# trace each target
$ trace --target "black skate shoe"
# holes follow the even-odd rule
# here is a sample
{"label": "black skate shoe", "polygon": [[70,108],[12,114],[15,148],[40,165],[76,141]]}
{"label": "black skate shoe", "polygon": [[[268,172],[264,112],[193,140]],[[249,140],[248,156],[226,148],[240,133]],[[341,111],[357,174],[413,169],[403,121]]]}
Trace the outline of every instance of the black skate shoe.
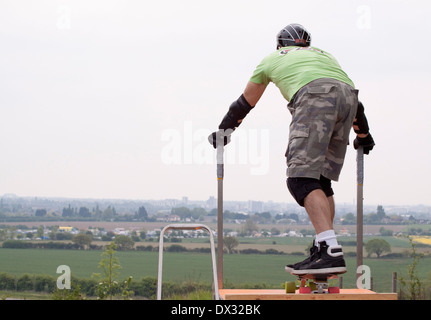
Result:
{"label": "black skate shoe", "polygon": [[318,256],[318,259],[315,259],[307,263],[296,265],[291,273],[296,275],[317,274],[340,274],[346,272],[346,266],[343,254],[341,245],[333,246],[328,246],[325,241],[319,243],[320,248]]}
{"label": "black skate shoe", "polygon": [[310,256],[306,259],[303,261],[293,264],[286,265],[285,268],[286,272],[291,272],[296,269],[300,267],[303,264],[307,264],[319,258],[319,248],[316,246],[314,240],[313,243],[309,250],[310,252]]}

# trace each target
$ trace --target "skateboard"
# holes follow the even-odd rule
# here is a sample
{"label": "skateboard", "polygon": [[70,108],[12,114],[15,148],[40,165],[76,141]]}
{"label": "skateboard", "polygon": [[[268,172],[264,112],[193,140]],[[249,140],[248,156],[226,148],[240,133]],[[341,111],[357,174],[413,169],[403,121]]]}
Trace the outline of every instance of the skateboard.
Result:
{"label": "skateboard", "polygon": [[296,293],[296,289],[298,289],[298,293],[303,294],[324,294],[328,293],[330,294],[339,293],[340,291],[338,286],[329,286],[329,280],[338,279],[338,274],[309,274],[301,275],[291,274],[298,277],[299,285],[298,287],[297,282],[286,282],[285,285],[286,293]]}

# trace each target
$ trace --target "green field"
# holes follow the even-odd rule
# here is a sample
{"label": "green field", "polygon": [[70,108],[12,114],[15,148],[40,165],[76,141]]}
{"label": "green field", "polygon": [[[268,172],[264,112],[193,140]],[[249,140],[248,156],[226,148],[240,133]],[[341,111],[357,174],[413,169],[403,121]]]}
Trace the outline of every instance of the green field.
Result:
{"label": "green field", "polygon": [[[8,249],[0,248],[0,273],[4,272],[15,275],[30,274],[45,274],[55,277],[59,276],[56,272],[58,265],[67,265],[71,268],[72,276],[79,278],[90,278],[93,273],[101,272],[98,266],[103,251],[91,250],[59,250],[37,249]],[[279,255],[259,254],[225,254],[224,259],[224,279],[226,286],[255,285],[264,285],[268,287],[277,288],[287,280],[292,280],[295,278],[284,271],[284,266],[289,263],[298,262],[306,257],[288,254]],[[164,256],[163,281],[197,281],[210,283],[212,279],[211,254],[199,253],[176,253],[166,252]],[[120,279],[130,276],[138,280],[147,276],[157,278],[158,262],[158,252],[126,251],[121,251],[116,254],[122,267],[120,271]],[[409,258],[375,259],[364,258],[364,264],[370,266],[372,274],[375,292],[390,292],[392,287],[392,273],[397,272],[399,276],[407,276],[407,266],[413,261]],[[356,257],[346,258],[348,271],[343,277],[343,287],[348,288],[355,287],[355,279]],[[430,275],[431,257],[428,255],[420,261],[418,268],[420,279],[429,285]],[[407,250],[409,245],[402,242],[402,249]],[[277,249],[285,244],[273,245]]]}

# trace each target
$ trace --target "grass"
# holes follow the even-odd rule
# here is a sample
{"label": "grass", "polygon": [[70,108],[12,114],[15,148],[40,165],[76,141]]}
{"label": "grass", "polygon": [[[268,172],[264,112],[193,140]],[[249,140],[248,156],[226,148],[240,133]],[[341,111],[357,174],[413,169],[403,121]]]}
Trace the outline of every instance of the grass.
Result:
{"label": "grass", "polygon": [[182,295],[176,294],[169,297],[169,300],[212,300],[213,298],[213,294],[211,291],[203,290],[198,290],[196,291],[186,295]]}
{"label": "grass", "polygon": [[[67,265],[71,268],[72,276],[79,278],[90,278],[93,273],[101,272],[98,266],[103,251],[91,250],[8,249],[0,248],[0,273],[4,272],[18,276],[24,274],[43,274],[55,277],[60,276],[56,272],[58,266]],[[225,287],[244,286],[264,286],[268,288],[280,288],[284,282],[296,279],[284,271],[284,266],[289,263],[295,263],[306,257],[288,254],[277,255],[245,254],[225,254],[224,259],[224,275]],[[212,283],[212,267],[210,254],[185,252],[181,253],[165,252],[163,262],[163,281],[190,282]],[[122,267],[119,279],[124,279],[130,275],[137,281],[146,276],[157,278],[158,262],[158,252],[128,251],[118,251],[117,256]],[[364,264],[370,266],[374,283],[374,290],[380,292],[390,292],[392,285],[391,281],[393,272],[406,275],[407,266],[412,262],[410,258],[377,259],[364,258]],[[276,238],[258,242],[254,239],[246,239],[254,245],[268,246],[280,251],[284,248],[305,252],[305,248],[310,242],[310,238]],[[356,287],[356,258],[347,256],[346,260],[348,271],[343,277],[343,287],[348,288]],[[428,254],[418,265],[418,271],[420,278],[428,281],[431,262],[431,258]],[[391,237],[384,238],[391,243],[393,252],[399,250],[409,251],[408,241]],[[353,247],[345,247],[349,251],[355,251]],[[187,246],[187,242],[179,244]],[[347,241],[352,239],[341,239]]]}
{"label": "grass", "polygon": [[[2,249],[0,251],[0,272],[4,272],[16,275],[20,275],[25,273],[32,274],[44,274],[56,277],[60,275],[56,273],[58,265],[68,265],[71,269],[72,275],[78,278],[90,278],[93,273],[101,272],[98,266],[103,251],[99,250],[59,250],[37,249]],[[117,254],[121,265],[120,276],[125,277],[132,275],[133,277],[140,278],[144,275],[157,277],[157,266],[158,252],[143,252],[131,251],[129,252],[118,252]]]}
{"label": "grass", "polygon": [[0,300],[52,300],[52,295],[50,294],[31,291],[14,292],[4,291],[0,291]]}

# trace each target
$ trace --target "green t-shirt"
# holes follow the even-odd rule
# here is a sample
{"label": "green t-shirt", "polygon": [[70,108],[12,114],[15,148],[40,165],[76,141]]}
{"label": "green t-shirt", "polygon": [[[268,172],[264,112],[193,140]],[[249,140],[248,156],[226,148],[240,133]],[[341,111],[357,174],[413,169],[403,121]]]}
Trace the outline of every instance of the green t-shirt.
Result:
{"label": "green t-shirt", "polygon": [[272,81],[280,90],[284,98],[289,101],[300,88],[314,80],[324,78],[332,78],[346,83],[354,87],[354,83],[349,78],[332,55],[317,48],[313,47],[303,47],[292,46],[282,48],[265,57],[257,67],[252,76],[250,81],[257,84],[267,84]]}

